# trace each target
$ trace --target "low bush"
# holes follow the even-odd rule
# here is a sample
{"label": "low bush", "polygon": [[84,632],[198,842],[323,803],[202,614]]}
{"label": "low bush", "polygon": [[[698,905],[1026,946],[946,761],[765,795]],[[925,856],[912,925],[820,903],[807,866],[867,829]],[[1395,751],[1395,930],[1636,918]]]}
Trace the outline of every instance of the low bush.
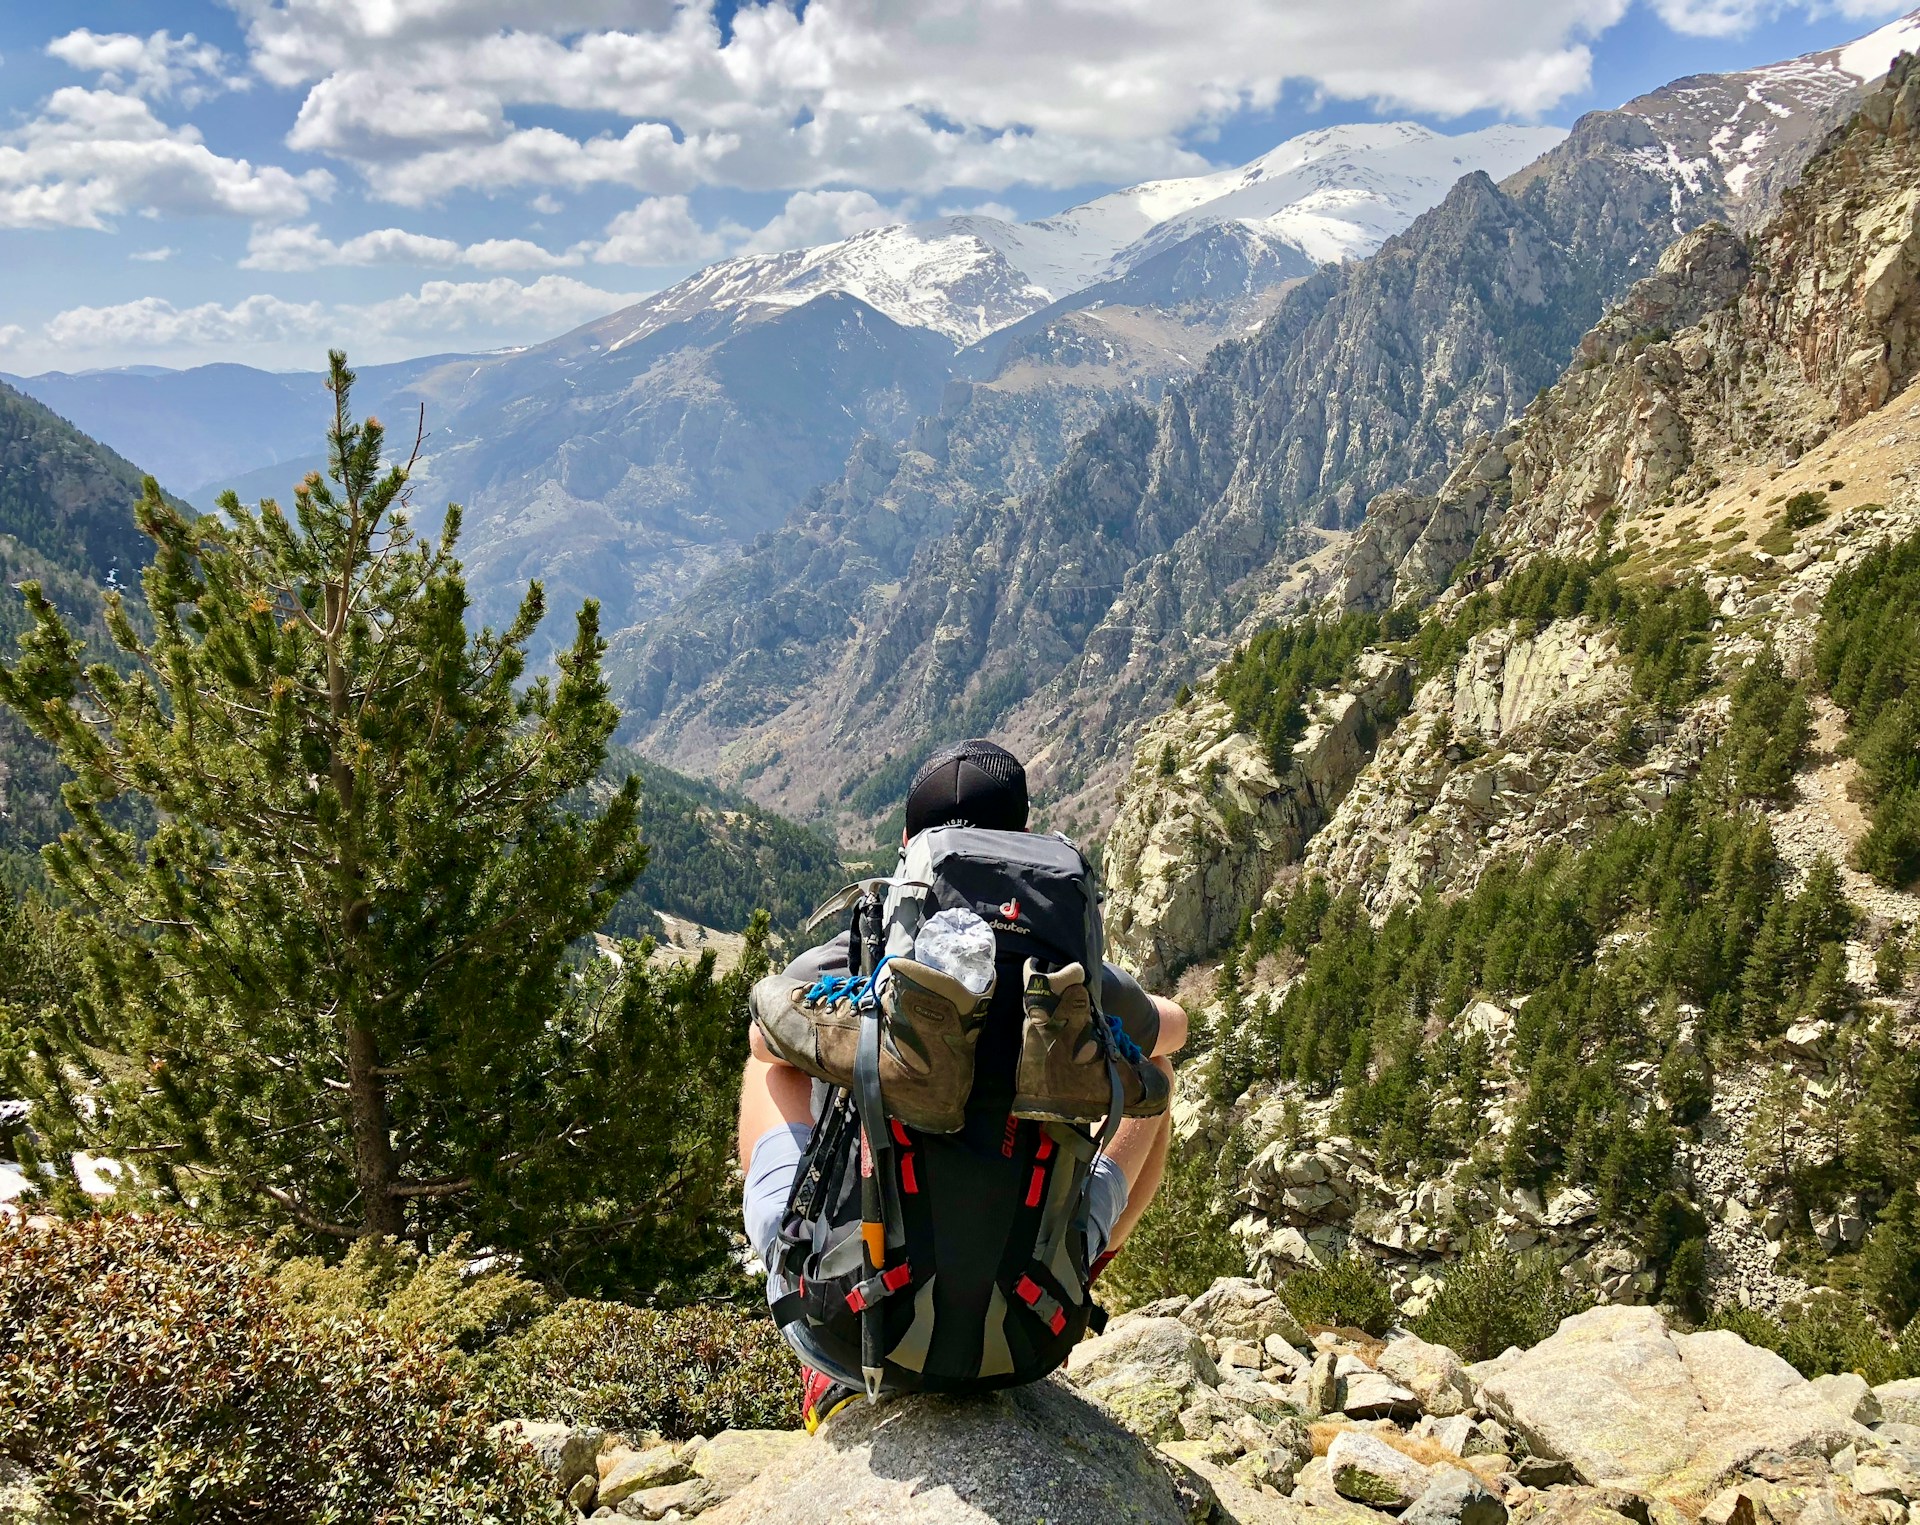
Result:
{"label": "low bush", "polygon": [[450,1360],[422,1343],[389,1334],[363,1318],[308,1319],[291,1314],[266,1266],[247,1244],[164,1219],[121,1217],[61,1221],[35,1228],[0,1225],[0,1455],[31,1472],[58,1519],[77,1525],[252,1525],[270,1519],[334,1522],[557,1522],[564,1517],[543,1473],[493,1445]]}
{"label": "low bush", "polygon": [[487,1359],[484,1380],[493,1409],[503,1415],[601,1425],[632,1437],[655,1430],[674,1440],[728,1428],[788,1428],[798,1416],[798,1369],[790,1351],[763,1310],[748,1313],[724,1304],[698,1304],[671,1310],[644,1309],[613,1303],[581,1300],[565,1303],[521,1334],[499,1343]]}
{"label": "low bush", "polygon": [[1250,1153],[1238,1136],[1225,1150],[1178,1148],[1172,1150],[1162,1188],[1096,1286],[1102,1304],[1121,1311],[1170,1295],[1198,1296],[1219,1277],[1247,1275],[1245,1253],[1229,1228],[1239,1209],[1233,1196]]}
{"label": "low bush", "polygon": [[1289,1310],[1304,1324],[1324,1328],[1356,1328],[1375,1336],[1383,1336],[1396,1320],[1397,1311],[1386,1275],[1377,1264],[1361,1255],[1349,1253],[1325,1266],[1298,1272],[1286,1280],[1278,1290]]}
{"label": "low bush", "polygon": [[549,1309],[549,1300],[538,1286],[504,1268],[477,1269],[461,1238],[440,1254],[427,1255],[408,1244],[391,1240],[357,1240],[341,1260],[331,1263],[315,1256],[290,1260],[275,1274],[280,1293],[287,1306],[312,1319],[365,1319],[391,1335],[419,1340],[442,1350],[470,1355],[522,1328]]}
{"label": "low bush", "polygon": [[1491,1359],[1511,1346],[1530,1348],[1553,1334],[1562,1320],[1591,1306],[1591,1301],[1566,1285],[1549,1259],[1535,1255],[1519,1255],[1498,1244],[1469,1251],[1447,1274],[1424,1314],[1413,1321],[1412,1328],[1421,1338],[1450,1348],[1470,1362]]}
{"label": "low bush", "polygon": [[1855,1371],[1873,1385],[1920,1376],[1920,1320],[1910,1323],[1897,1339],[1891,1339],[1864,1307],[1839,1293],[1823,1292],[1785,1310],[1778,1316],[1744,1308],[1722,1308],[1709,1319],[1705,1328],[1729,1330],[1753,1345],[1772,1350],[1808,1377]]}

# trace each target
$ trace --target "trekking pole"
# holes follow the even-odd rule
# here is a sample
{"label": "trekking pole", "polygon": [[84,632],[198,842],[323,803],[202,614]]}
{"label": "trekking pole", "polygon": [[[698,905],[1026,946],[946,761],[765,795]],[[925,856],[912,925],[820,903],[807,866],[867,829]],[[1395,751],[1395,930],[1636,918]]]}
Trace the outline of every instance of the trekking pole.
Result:
{"label": "trekking pole", "polygon": [[[861,1136],[863,1280],[869,1282],[885,1268],[885,1229],[880,1183],[873,1149],[863,1120]],[[877,1297],[867,1303],[860,1315],[861,1364],[868,1402],[878,1402],[884,1372],[885,1352],[882,1304]]]}
{"label": "trekking pole", "polygon": [[[862,1281],[869,1283],[886,1268],[886,1225],[880,1165],[886,1127],[878,1080],[880,1008],[877,990],[869,989],[863,1014],[856,1089],[861,1134]],[[869,1299],[860,1314],[861,1367],[869,1403],[878,1403],[885,1364],[885,1338],[881,1298]],[[882,958],[882,916],[879,898],[869,895],[857,912],[862,937],[865,971],[870,980],[876,978]]]}

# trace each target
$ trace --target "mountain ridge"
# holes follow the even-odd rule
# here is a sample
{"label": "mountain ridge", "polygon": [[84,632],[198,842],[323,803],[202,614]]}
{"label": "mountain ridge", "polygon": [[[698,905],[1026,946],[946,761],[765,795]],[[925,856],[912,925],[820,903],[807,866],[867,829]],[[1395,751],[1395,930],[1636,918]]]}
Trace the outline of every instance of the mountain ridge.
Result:
{"label": "mountain ridge", "polygon": [[[1347,533],[1372,495],[1437,470],[1465,439],[1495,430],[1555,377],[1577,339],[1670,241],[1672,221],[1745,220],[1804,162],[1852,97],[1858,82],[1823,54],[1782,66],[1662,87],[1616,111],[1588,113],[1563,143],[1501,184],[1471,174],[1369,260],[1320,272],[1289,288],[1257,334],[1225,343],[1160,402],[1154,431],[1109,429],[1106,443],[1147,457],[1081,468],[1083,477],[1139,484],[1126,508],[1062,516],[1057,497],[1006,510],[988,498],[970,506],[897,587],[875,576],[830,637],[838,652],[809,658],[810,688],[789,706],[770,698],[759,721],[742,727],[720,718],[759,677],[757,650],[722,633],[743,628],[734,614],[718,629],[668,617],[655,641],[633,632],[616,642],[615,672],[629,677],[629,732],[644,749],[689,769],[744,781],[756,796],[798,812],[827,808],[851,780],[788,759],[846,756],[842,736],[872,733],[876,715],[917,738],[949,731],[963,716],[999,727],[1029,754],[1069,825],[1095,832],[1104,822],[1132,728],[1225,652],[1240,629],[1286,596],[1293,557],[1318,553],[1321,532]],[[1693,151],[1740,120],[1764,82],[1772,131],[1734,156]],[[704,673],[688,659],[718,639],[733,655]],[[1796,114],[1777,95],[1798,87],[1809,93]]]}

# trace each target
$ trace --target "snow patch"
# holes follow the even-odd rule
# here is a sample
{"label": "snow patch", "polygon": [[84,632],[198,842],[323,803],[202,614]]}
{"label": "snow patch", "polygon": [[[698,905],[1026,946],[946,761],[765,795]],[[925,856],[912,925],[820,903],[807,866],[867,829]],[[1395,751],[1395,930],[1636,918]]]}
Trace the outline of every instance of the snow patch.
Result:
{"label": "snow patch", "polygon": [[1884,74],[1897,54],[1920,47],[1920,14],[1909,14],[1840,49],[1836,61],[1838,69],[1861,81],[1873,80]]}

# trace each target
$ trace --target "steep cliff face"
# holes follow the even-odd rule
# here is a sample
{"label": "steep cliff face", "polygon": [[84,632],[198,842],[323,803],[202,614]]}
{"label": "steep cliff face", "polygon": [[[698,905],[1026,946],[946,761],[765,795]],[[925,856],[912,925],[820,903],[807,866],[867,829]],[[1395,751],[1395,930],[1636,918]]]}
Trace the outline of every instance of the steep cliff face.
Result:
{"label": "steep cliff face", "polygon": [[1575,367],[1540,405],[1508,456],[1512,466],[1514,510],[1495,537],[1502,546],[1573,549],[1591,546],[1605,517],[1624,525],[1669,505],[1686,505],[1710,495],[1727,476],[1761,459],[1792,462],[1834,431],[1881,407],[1920,369],[1920,157],[1913,151],[1920,83],[1906,62],[1833,146],[1812,164],[1746,253],[1730,237],[1705,235],[1676,248],[1666,282],[1637,289],[1632,300],[1584,340]]}
{"label": "steep cliff face", "polygon": [[1336,808],[1371,753],[1376,735],[1393,723],[1409,700],[1406,661],[1378,653],[1364,657],[1350,686],[1317,701],[1284,769],[1279,769],[1254,739],[1234,729],[1230,710],[1216,699],[1197,700],[1158,719],[1142,736],[1123,804],[1108,841],[1108,861],[1114,865],[1105,911],[1108,935],[1149,983],[1160,984],[1196,957],[1219,946],[1284,865],[1298,861],[1308,840]]}

